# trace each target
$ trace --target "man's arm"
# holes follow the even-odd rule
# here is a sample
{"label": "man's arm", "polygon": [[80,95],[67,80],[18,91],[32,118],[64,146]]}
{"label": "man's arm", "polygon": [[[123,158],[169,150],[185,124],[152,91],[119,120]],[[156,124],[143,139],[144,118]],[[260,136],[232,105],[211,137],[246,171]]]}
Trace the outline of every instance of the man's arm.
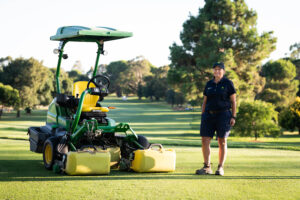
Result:
{"label": "man's arm", "polygon": [[235,93],[231,95],[230,98],[232,110],[232,114],[233,118],[231,118],[230,123],[231,126],[234,126],[235,122],[236,112],[236,95]]}
{"label": "man's arm", "polygon": [[205,109],[207,100],[207,96],[204,95],[204,98],[202,106],[202,115],[205,111]]}

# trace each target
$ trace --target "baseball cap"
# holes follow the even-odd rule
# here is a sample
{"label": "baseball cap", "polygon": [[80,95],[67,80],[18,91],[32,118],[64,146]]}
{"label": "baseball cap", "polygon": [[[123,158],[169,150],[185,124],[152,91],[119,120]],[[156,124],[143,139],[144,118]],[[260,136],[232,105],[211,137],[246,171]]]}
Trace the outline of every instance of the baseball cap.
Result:
{"label": "baseball cap", "polygon": [[224,63],[220,62],[216,62],[218,63],[214,63],[213,68],[217,67],[217,66],[225,70],[225,68]]}

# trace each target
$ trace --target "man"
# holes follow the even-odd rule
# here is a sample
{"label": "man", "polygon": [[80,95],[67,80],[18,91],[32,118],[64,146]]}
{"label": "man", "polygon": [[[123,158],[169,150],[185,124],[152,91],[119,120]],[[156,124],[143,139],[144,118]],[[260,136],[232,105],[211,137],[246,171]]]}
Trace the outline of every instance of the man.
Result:
{"label": "man", "polygon": [[210,142],[216,132],[218,140],[219,150],[219,161],[218,168],[215,173],[217,175],[224,175],[224,164],[226,159],[227,151],[227,138],[230,133],[230,128],[235,125],[236,111],[236,91],[232,82],[224,76],[225,72],[225,67],[223,63],[215,63],[213,66],[213,70],[214,78],[206,83],[204,91],[204,99],[202,107],[202,112],[200,134],[202,138],[202,150],[204,161],[204,167],[195,171],[197,175],[213,174],[212,173],[210,158],[211,149],[210,148]]}

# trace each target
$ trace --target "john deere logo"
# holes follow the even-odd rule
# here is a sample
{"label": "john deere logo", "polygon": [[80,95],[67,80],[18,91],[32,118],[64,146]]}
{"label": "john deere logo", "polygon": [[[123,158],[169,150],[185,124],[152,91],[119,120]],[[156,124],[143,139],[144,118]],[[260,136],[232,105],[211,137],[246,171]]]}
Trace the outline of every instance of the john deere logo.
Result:
{"label": "john deere logo", "polygon": [[222,86],[221,88],[223,91],[224,87],[224,86]]}

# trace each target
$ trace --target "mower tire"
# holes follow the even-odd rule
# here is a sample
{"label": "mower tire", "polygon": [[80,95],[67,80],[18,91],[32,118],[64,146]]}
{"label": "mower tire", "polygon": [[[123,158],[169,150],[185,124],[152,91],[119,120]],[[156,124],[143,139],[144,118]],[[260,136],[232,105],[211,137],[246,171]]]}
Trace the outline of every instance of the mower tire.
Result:
{"label": "mower tire", "polygon": [[146,137],[142,136],[143,135],[138,135],[138,140],[136,141],[146,149],[148,149],[150,146],[150,144]]}
{"label": "mower tire", "polygon": [[45,168],[49,170],[52,170],[54,163],[55,160],[57,156],[57,149],[58,139],[54,137],[49,137],[45,142],[43,148],[43,160]]}

